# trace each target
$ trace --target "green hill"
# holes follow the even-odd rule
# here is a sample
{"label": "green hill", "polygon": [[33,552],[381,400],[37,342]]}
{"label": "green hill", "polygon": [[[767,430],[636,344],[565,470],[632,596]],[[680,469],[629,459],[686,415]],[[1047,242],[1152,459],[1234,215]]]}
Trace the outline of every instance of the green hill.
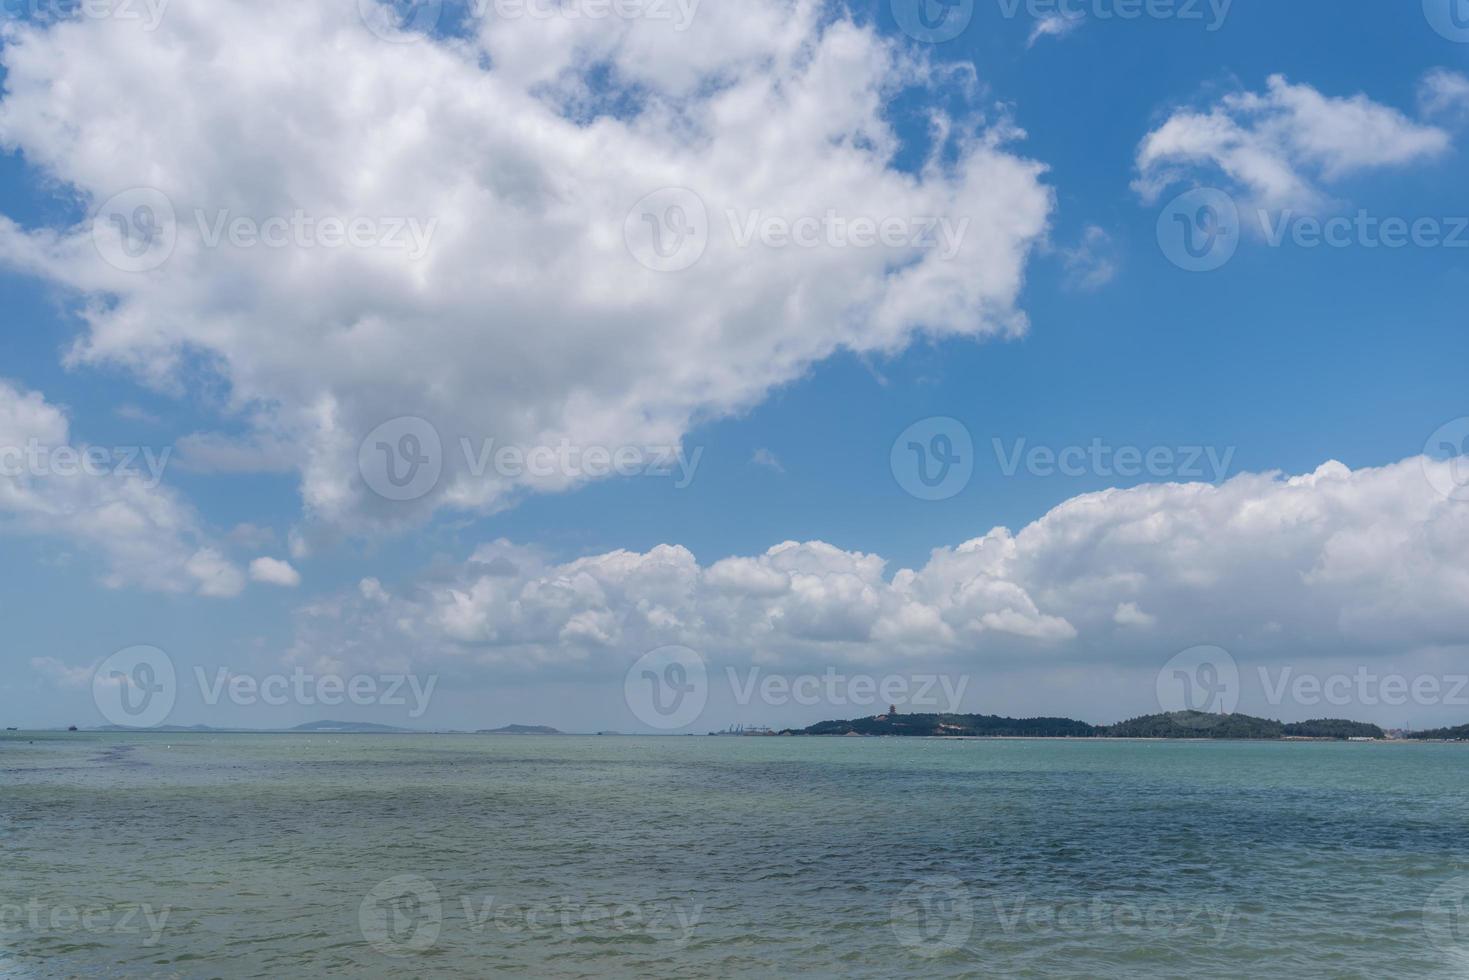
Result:
{"label": "green hill", "polygon": [[1061,718],[1042,718],[1020,719],[996,716],[964,714],[897,714],[846,720],[822,722],[793,733],[813,735],[844,735],[851,733],[863,735],[1003,737],[1088,737],[1094,733],[1094,727],[1084,722]]}
{"label": "green hill", "polygon": [[[1221,715],[1187,711],[1143,716],[1108,726],[1096,726],[1068,718],[1039,718],[1019,719],[989,715],[961,714],[899,714],[821,722],[801,730],[788,730],[782,734],[932,737],[1012,737],[1035,738],[1070,737],[1279,740],[1286,737],[1317,738],[1385,737],[1381,729],[1374,725],[1343,720],[1325,719],[1290,724],[1241,714]],[[1469,738],[1469,726],[1465,726],[1460,737]]]}
{"label": "green hill", "polygon": [[1420,740],[1436,740],[1459,741],[1469,740],[1469,725],[1462,725],[1457,727],[1437,729],[1410,733],[1407,737]]}

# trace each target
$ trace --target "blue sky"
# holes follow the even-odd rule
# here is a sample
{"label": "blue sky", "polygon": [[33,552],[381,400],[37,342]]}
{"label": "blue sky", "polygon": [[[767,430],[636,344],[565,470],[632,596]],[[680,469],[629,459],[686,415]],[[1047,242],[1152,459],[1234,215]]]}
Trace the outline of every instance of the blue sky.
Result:
{"label": "blue sky", "polygon": [[[1035,182],[1053,195],[1042,234],[1027,237],[1009,308],[1029,321],[1021,337],[959,327],[914,331],[887,345],[838,345],[727,399],[692,406],[680,444],[703,451],[692,483],[643,476],[513,491],[507,498],[324,518],[291,448],[235,473],[189,460],[190,438],[202,433],[249,442],[261,398],[316,397],[295,375],[231,400],[270,371],[269,353],[239,354],[243,344],[271,344],[270,306],[192,299],[165,280],[150,314],[166,319],[226,315],[238,333],[174,331],[174,359],[112,325],[107,355],[77,354],[87,307],[116,302],[107,284],[29,264],[15,245],[0,250],[0,377],[65,412],[74,444],[172,448],[163,486],[198,516],[190,533],[243,570],[257,556],[290,563],[299,585],[252,581],[223,597],[108,574],[104,545],[56,524],[8,514],[0,579],[7,724],[98,723],[89,689],[52,668],[84,668],[133,643],[161,647],[180,664],[258,674],[316,660],[306,610],[357,596],[367,578],[408,599],[427,582],[464,578],[476,549],[501,539],[535,550],[549,566],[616,551],[682,545],[702,567],[797,540],[884,558],[886,578],[1000,526],[1018,531],[1070,499],[1111,487],[1170,482],[1170,475],[1005,473],[994,445],[1207,448],[1230,456],[1227,474],[1309,474],[1331,459],[1355,471],[1412,460],[1438,426],[1465,415],[1467,248],[1274,247],[1247,231],[1224,267],[1205,273],[1180,270],[1159,245],[1158,218],[1172,197],[1197,185],[1231,193],[1247,220],[1261,203],[1272,213],[1451,219],[1469,213],[1464,174],[1469,102],[1451,84],[1437,103],[1425,96],[1425,77],[1469,73],[1469,45],[1441,36],[1417,3],[1356,9],[1316,0],[1280,5],[1237,0],[1216,31],[1197,21],[1100,19],[1113,3],[1085,4],[1076,28],[1031,40],[1038,18],[981,1],[959,38],[930,46],[903,36],[887,3],[855,7],[857,29],[932,61],[927,84],[904,84],[879,114],[903,149],[884,167],[890,175],[921,172],[936,107],[969,125],[1019,127],[1002,152],[1044,166]],[[1054,708],[1101,721],[1150,708],[1153,673],[1175,648],[1220,641],[1244,664],[1280,663],[1287,647],[1336,665],[1407,664],[1429,673],[1445,654],[1440,610],[1411,610],[1405,627],[1341,654],[1348,615],[1283,623],[1287,644],[1235,642],[1208,616],[1139,645],[1075,625],[1072,652],[1046,653],[980,632],[940,649],[899,655],[900,641],[769,648],[756,662],[801,669],[936,670],[978,678],[964,708],[1017,714]],[[379,647],[361,664],[331,656],[347,672],[404,663],[448,677],[433,724],[470,728],[523,720],[572,727],[635,727],[623,705],[606,701],[649,636],[626,627],[601,652],[539,662],[527,641],[501,654],[485,639]],[[1275,75],[1329,100],[1362,97],[1399,126],[1365,163],[1350,148],[1289,147],[1280,158],[1321,194],[1295,202],[1274,197],[1203,151],[1181,161],[1156,200],[1139,190],[1143,141],[1182,114],[1215,110],[1243,92],[1264,98]],[[15,236],[81,227],[102,200],[107,167],[54,162],[77,147],[34,118],[48,103],[36,80],[96,81],[66,60],[105,51],[119,24],[81,22],[40,67],[13,33],[1,51],[7,87],[0,116],[0,209]],[[954,497],[916,499],[894,477],[889,450],[906,426],[934,416],[960,420],[974,439],[973,476]],[[322,167],[273,147],[271,163],[209,172],[215,193],[242,202],[280,166]],[[830,705],[729,707],[716,701],[696,728],[744,720],[786,724],[835,714]],[[184,698],[172,721],[269,725],[321,717],[311,706],[217,714]],[[1343,707],[1352,718],[1469,721],[1469,707]],[[146,174],[169,102],[156,95],[127,153]],[[516,324],[486,323],[474,349],[517,351],[516,331],[557,331],[528,313]],[[1329,540],[1274,559],[1302,578],[1343,549]],[[194,15],[178,0],[145,43],[158,43]],[[718,662],[743,663],[738,632],[700,652]],[[1391,148],[1431,130],[1446,142],[1399,160]],[[394,388],[365,363],[338,386]],[[576,333],[556,359],[573,376],[584,346]],[[352,622],[358,650],[382,641],[381,627]],[[435,398],[433,385],[397,401],[412,416]],[[103,120],[68,104],[56,113],[84,130]],[[422,330],[407,302],[383,330]],[[1262,138],[1273,146],[1306,122],[1289,116]],[[289,144],[295,118],[250,137]],[[1042,619],[1055,582],[1026,584]],[[728,356],[723,346],[679,350],[688,363]],[[773,346],[730,370],[758,374],[780,346]],[[1087,671],[1096,671],[1115,702],[1089,700]],[[383,46],[408,59],[444,40]],[[490,74],[512,60],[486,38]],[[1233,117],[1258,137],[1267,127],[1244,109]],[[1449,507],[1431,518],[1456,531],[1464,519]],[[371,708],[357,716],[402,724],[401,714]],[[210,284],[227,296],[234,280],[218,267]],[[1102,554],[1096,561],[1120,575],[1129,559]],[[620,83],[602,80],[582,91],[615,96]],[[681,84],[660,77],[636,83],[656,92]],[[943,70],[972,64],[973,87]],[[453,160],[422,180],[454,181]],[[323,367],[342,362],[341,348],[322,346]],[[651,188],[669,171],[645,159]],[[484,163],[495,169],[538,165],[529,159]],[[511,394],[486,412],[514,413]],[[712,317],[737,301],[711,297]],[[1407,575],[1458,575],[1426,565]],[[1255,606],[1221,603],[1247,619]],[[354,289],[350,276],[322,291]],[[801,284],[819,293],[821,272]]]}

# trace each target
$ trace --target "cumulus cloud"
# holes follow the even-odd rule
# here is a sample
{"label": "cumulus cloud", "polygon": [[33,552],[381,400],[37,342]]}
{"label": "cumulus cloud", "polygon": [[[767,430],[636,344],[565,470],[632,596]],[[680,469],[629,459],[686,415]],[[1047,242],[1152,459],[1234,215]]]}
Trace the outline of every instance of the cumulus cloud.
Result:
{"label": "cumulus cloud", "polygon": [[1421,81],[1419,89],[1419,102],[1422,113],[1429,117],[1445,117],[1462,120],[1469,112],[1469,77],[1462,73],[1440,68],[1428,72]]}
{"label": "cumulus cloud", "polygon": [[249,567],[250,577],[252,581],[286,587],[295,587],[301,583],[301,575],[288,561],[267,557],[261,557],[252,561]]}
{"label": "cumulus cloud", "polygon": [[1037,20],[1029,36],[1027,43],[1027,48],[1033,48],[1036,43],[1043,38],[1048,37],[1062,38],[1068,35],[1080,27],[1084,17],[1053,14]]}
{"label": "cumulus cloud", "polygon": [[94,557],[101,581],[108,587],[134,586],[165,592],[190,592],[217,597],[236,595],[244,586],[243,573],[214,547],[195,510],[171,490],[159,484],[162,459],[150,456],[128,459],[103,448],[72,443],[68,417],[62,409],[47,402],[43,396],[0,379],[0,532],[43,535],[72,543]]}
{"label": "cumulus cloud", "polygon": [[1153,625],[1157,618],[1141,610],[1135,602],[1124,602],[1119,604],[1112,619],[1119,625],[1144,627]]}
{"label": "cumulus cloud", "polygon": [[685,547],[665,544],[643,553],[620,551],[560,563],[504,541],[481,546],[459,570],[392,589],[373,579],[354,592],[303,609],[298,640],[299,655],[446,661],[522,670],[549,663],[613,670],[660,644],[682,643],[714,658],[798,665],[818,663],[901,664],[932,658],[997,665],[1158,664],[1182,647],[1222,641],[1243,657],[1338,655],[1378,658],[1460,642],[1469,624],[1469,507],[1438,492],[1452,463],[1413,458],[1391,466],[1353,471],[1334,461],[1304,475],[1242,474],[1222,484],[1165,484],[1088,494],[1069,500],[1016,533],[1001,527],[959,545],[935,549],[921,568],[889,570],[884,558],[816,542],[785,542],[757,555],[728,558],[702,566]]}
{"label": "cumulus cloud", "polygon": [[[1016,303],[1029,253],[1044,238],[1053,201],[1040,165],[1012,149],[1022,134],[985,98],[971,68],[936,68],[919,46],[883,37],[816,0],[764,0],[702,5],[686,31],[660,20],[472,17],[462,34],[390,44],[364,25],[358,0],[225,2],[175,5],[151,33],[118,18],[10,25],[2,55],[7,89],[0,107],[0,140],[96,210],[129,188],[155,188],[162,196],[126,198],[95,227],[25,228],[0,217],[0,261],[74,289],[83,299],[84,332],[69,355],[72,363],[122,365],[163,392],[186,390],[204,370],[224,381],[225,410],[261,437],[233,446],[202,438],[192,455],[255,468],[284,459],[298,471],[305,512],[314,521],[351,532],[411,524],[440,507],[492,511],[526,492],[565,490],[583,478],[573,474],[473,474],[459,439],[522,446],[673,446],[697,420],[744,409],[832,352],[893,353],[920,335],[978,337],[1021,334],[1028,324]],[[834,214],[839,220],[947,218],[965,230],[953,254],[908,240],[861,247],[741,245],[735,232],[753,215],[790,221]],[[399,415],[426,418],[442,437],[443,473],[429,494],[408,503],[370,494],[357,464],[364,435]],[[708,213],[708,245],[694,266],[675,273],[641,266],[624,240],[635,204],[669,186],[691,190]],[[423,233],[418,248],[334,247],[282,223],[269,247],[232,232],[296,219],[395,222]],[[916,167],[897,166],[904,144],[884,116],[892,97],[910,88],[941,88],[968,108],[934,116]],[[143,226],[173,213],[158,235]]]}
{"label": "cumulus cloud", "polygon": [[1423,162],[1442,156],[1451,146],[1450,133],[1359,94],[1346,97],[1327,96],[1307,84],[1291,84],[1283,75],[1272,75],[1264,93],[1242,92],[1226,95],[1210,108],[1178,110],[1142,141],[1137,154],[1134,188],[1148,203],[1156,200],[1169,187],[1180,182],[1218,182],[1221,177],[1262,209],[1319,209],[1330,202],[1327,186],[1346,177],[1368,171]]}

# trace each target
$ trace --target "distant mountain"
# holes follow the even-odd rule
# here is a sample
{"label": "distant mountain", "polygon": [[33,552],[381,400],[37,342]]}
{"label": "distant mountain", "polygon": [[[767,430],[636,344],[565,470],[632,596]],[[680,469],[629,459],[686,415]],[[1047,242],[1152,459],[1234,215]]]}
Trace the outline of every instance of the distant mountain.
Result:
{"label": "distant mountain", "polygon": [[[782,734],[815,735],[870,735],[924,737],[966,737],[1075,738],[1248,739],[1316,738],[1333,739],[1386,737],[1378,726],[1349,721],[1328,719],[1288,724],[1241,714],[1219,715],[1186,711],[1143,716],[1109,726],[1096,726],[1067,718],[1038,718],[1022,719],[985,715],[959,714],[896,714],[821,723]],[[1469,738],[1469,726],[1464,727],[1462,737]]]}
{"label": "distant mountain", "polygon": [[894,714],[848,720],[822,722],[792,733],[808,735],[891,735],[924,737],[947,736],[989,737],[1090,737],[1096,729],[1087,723],[1061,718],[1016,719],[998,716],[963,714]]}
{"label": "distant mountain", "polygon": [[490,735],[559,735],[564,733],[552,727],[546,726],[532,726],[513,724],[490,730],[480,730],[475,734]]}
{"label": "distant mountain", "polygon": [[408,733],[413,730],[380,724],[363,722],[316,721],[296,726],[288,731],[297,732],[322,733]]}

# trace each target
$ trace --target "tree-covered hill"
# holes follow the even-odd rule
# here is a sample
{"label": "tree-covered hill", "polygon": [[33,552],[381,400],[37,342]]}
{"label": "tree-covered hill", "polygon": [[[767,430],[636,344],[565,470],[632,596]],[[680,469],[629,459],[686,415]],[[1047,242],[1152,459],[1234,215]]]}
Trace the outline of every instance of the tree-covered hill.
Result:
{"label": "tree-covered hill", "polygon": [[[1290,738],[1344,739],[1354,737],[1383,738],[1385,733],[1375,725],[1344,720],[1324,719],[1289,724],[1240,714],[1222,715],[1187,711],[1143,716],[1105,727],[1065,718],[1037,718],[1019,719],[989,715],[961,714],[896,714],[821,722],[804,729],[787,731],[783,734],[936,737],[944,736],[1045,738],[1050,737],[1170,738],[1177,739],[1245,739],[1258,740]],[[1469,726],[1465,726],[1460,737],[1469,738]]]}

